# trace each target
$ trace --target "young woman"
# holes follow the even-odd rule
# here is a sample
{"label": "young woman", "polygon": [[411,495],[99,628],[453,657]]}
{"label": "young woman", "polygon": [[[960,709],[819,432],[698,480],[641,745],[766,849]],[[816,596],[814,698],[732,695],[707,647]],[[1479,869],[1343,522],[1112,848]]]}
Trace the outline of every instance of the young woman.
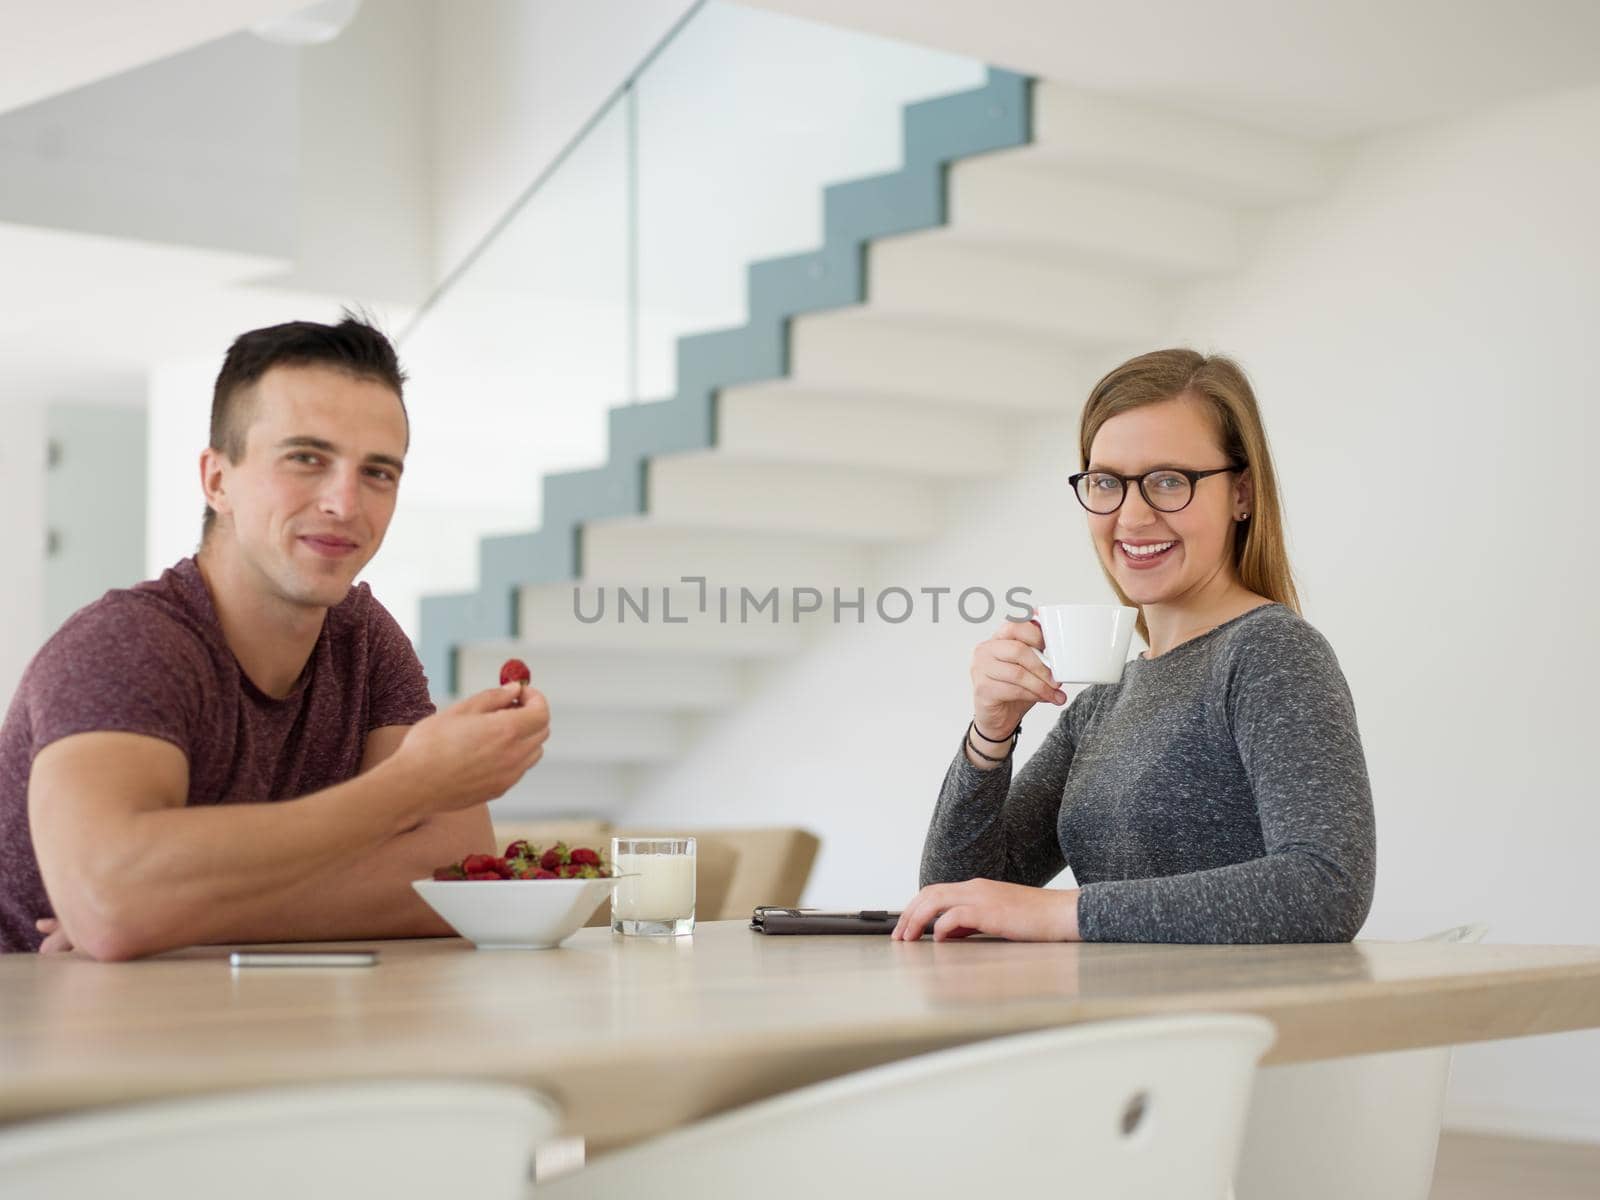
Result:
{"label": "young woman", "polygon": [[[1281,510],[1264,428],[1248,380],[1233,361],[1177,348],[1146,354],[1117,367],[1094,386],[1079,426],[1082,472],[1071,479],[1102,566],[1121,602],[1139,609],[1138,631],[1151,648],[1127,664],[1121,681],[1084,688],[1060,716],[1041,748],[1013,778],[1012,757],[1021,720],[1039,702],[1062,706],[1067,699],[1036,653],[1045,644],[1036,623],[1004,623],[973,655],[974,718],[941,789],[922,857],[922,889],[905,910],[893,936],[916,940],[929,925],[938,940],[980,932],[1017,940],[1225,943],[1349,941],[1371,908],[1375,870],[1374,822],[1368,778],[1350,692],[1329,643],[1302,618],[1284,547]],[[1072,891],[1042,887],[1068,864],[1080,886]]]}

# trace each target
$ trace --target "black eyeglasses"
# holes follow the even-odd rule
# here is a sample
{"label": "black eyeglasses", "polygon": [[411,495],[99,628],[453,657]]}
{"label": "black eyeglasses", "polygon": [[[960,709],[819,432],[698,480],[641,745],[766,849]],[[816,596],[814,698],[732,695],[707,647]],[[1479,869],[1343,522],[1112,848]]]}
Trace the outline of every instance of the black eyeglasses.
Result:
{"label": "black eyeglasses", "polygon": [[1202,471],[1177,468],[1162,468],[1140,475],[1123,475],[1101,471],[1087,471],[1070,476],[1068,481],[1081,505],[1089,512],[1104,516],[1116,512],[1125,500],[1128,483],[1137,481],[1144,500],[1154,509],[1168,513],[1180,511],[1189,505],[1199,481],[1209,476],[1240,471],[1243,467],[1230,466]]}

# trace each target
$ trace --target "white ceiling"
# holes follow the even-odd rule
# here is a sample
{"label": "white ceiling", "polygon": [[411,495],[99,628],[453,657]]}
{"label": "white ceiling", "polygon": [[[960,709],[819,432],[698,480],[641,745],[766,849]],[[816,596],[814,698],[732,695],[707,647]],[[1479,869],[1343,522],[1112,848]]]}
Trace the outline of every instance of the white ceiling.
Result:
{"label": "white ceiling", "polygon": [[[747,6],[775,10],[962,53],[1000,65],[1086,87],[1126,93],[1319,139],[1351,136],[1528,94],[1600,81],[1600,3],[1595,0],[1125,0],[816,0],[738,0]],[[0,113],[169,55],[305,5],[306,0],[79,0],[70,3],[0,0]]]}
{"label": "white ceiling", "polygon": [[[335,319],[340,304],[326,295],[290,290],[263,281],[280,277],[290,264],[284,260],[0,223],[0,370],[0,410],[9,403],[63,399],[143,403],[145,371],[150,364],[186,358],[202,347],[214,357],[242,330],[294,319]],[[387,328],[400,329],[412,312],[401,306],[380,306],[376,314]]]}
{"label": "white ceiling", "polygon": [[1091,89],[1130,94],[1195,111],[1316,139],[1337,139],[1504,101],[1522,95],[1600,82],[1600,3],[1595,0],[1115,0],[739,0],[749,6],[785,12],[977,57],[997,65]]}
{"label": "white ceiling", "polygon": [[0,0],[0,112],[8,111],[179,52],[243,28],[256,21],[306,7],[305,0],[89,0]]}

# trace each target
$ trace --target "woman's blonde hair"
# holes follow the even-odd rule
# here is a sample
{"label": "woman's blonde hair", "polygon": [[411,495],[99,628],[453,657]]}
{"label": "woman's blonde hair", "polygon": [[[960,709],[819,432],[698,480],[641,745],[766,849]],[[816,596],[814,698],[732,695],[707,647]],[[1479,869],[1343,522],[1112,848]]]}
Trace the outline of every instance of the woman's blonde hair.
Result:
{"label": "woman's blonde hair", "polygon": [[[1243,586],[1300,613],[1299,600],[1285,546],[1282,508],[1266,434],[1253,391],[1241,366],[1224,356],[1206,356],[1186,348],[1158,350],[1134,358],[1109,371],[1092,389],[1080,418],[1080,469],[1088,469],[1092,442],[1100,429],[1111,417],[1138,408],[1188,395],[1204,403],[1215,416],[1221,449],[1228,461],[1236,467],[1249,467],[1255,487],[1249,519],[1235,523],[1232,561]],[[1133,605],[1108,570],[1106,576],[1123,605]],[[1137,621],[1138,634],[1148,643],[1148,628],[1142,611]]]}

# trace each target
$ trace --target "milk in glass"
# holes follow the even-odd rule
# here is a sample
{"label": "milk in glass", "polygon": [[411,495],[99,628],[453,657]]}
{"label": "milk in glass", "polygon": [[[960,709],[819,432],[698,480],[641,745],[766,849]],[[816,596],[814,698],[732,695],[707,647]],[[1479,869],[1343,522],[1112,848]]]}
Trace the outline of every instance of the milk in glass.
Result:
{"label": "milk in glass", "polygon": [[613,895],[612,926],[618,933],[667,936],[691,933],[694,925],[696,856],[693,838],[613,838],[613,861],[618,877]]}

